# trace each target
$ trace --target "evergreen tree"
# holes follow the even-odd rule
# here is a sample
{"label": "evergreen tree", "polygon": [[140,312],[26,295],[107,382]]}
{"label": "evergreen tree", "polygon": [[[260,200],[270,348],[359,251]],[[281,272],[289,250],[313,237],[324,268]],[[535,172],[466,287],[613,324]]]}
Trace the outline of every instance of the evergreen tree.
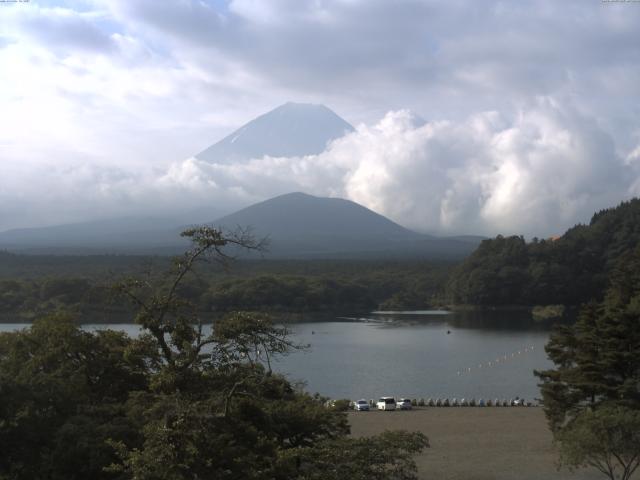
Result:
{"label": "evergreen tree", "polygon": [[[557,368],[535,373],[542,381],[541,388],[545,412],[554,436],[559,443],[564,461],[570,465],[592,465],[615,480],[618,469],[622,471],[620,478],[628,478],[640,462],[640,445],[632,428],[619,428],[629,419],[638,424],[640,407],[640,247],[623,255],[611,274],[610,286],[602,303],[590,303],[583,308],[575,325],[557,328],[546,347],[547,354]],[[606,432],[613,440],[600,440],[601,447],[606,443],[606,449],[596,448],[599,432]]]}

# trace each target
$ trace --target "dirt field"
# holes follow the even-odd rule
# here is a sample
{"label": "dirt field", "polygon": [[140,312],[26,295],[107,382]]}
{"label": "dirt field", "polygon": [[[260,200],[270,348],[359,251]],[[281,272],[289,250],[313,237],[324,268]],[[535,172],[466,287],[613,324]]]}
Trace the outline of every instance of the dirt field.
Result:
{"label": "dirt field", "polygon": [[507,408],[458,408],[429,408],[392,412],[373,411],[369,412],[349,412],[349,418],[354,436],[372,435],[388,429],[403,429],[422,432],[428,436],[431,447],[416,459],[421,479],[440,480],[556,480],[560,479],[575,480],[595,480],[604,478],[599,472],[592,470],[571,473],[564,469],[558,473],[551,435],[548,430],[542,409],[534,407],[526,408],[511,407]]}

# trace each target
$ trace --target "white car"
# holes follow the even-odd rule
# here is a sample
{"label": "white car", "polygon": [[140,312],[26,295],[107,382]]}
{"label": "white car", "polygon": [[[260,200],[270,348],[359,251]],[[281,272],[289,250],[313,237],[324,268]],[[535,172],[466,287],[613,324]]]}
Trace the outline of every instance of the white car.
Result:
{"label": "white car", "polygon": [[377,409],[380,410],[395,410],[396,408],[396,403],[394,397],[382,397],[378,400],[377,405]]}
{"label": "white car", "polygon": [[361,399],[354,402],[354,410],[357,411],[369,411],[370,409],[369,403],[365,399]]}
{"label": "white car", "polygon": [[397,403],[397,407],[401,410],[410,410],[412,407],[412,403],[410,399],[406,398],[400,398]]}

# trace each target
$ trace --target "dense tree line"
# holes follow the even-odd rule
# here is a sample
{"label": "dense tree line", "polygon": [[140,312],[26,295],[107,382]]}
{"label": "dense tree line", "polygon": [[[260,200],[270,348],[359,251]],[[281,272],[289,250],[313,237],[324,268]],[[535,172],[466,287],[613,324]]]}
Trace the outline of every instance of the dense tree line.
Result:
{"label": "dense tree line", "polygon": [[341,309],[348,311],[359,311],[376,307],[376,301],[365,286],[338,279],[279,276],[259,276],[248,279],[240,279],[221,283],[213,286],[207,293],[205,299],[207,309],[233,310],[238,308],[304,311],[316,311]]}
{"label": "dense tree line", "polygon": [[349,277],[340,275],[302,276],[280,275],[263,275],[220,282],[216,283],[203,295],[203,307],[207,310],[215,309],[230,310],[241,308],[257,308],[281,311],[330,311],[353,312],[363,311],[379,308],[400,308],[423,307],[439,303],[448,268],[444,267],[428,267],[423,271],[407,268],[388,268],[369,273],[363,273]]}
{"label": "dense tree line", "polygon": [[[439,302],[449,269],[449,264],[373,264],[363,263],[340,265],[331,263],[317,264],[310,262],[306,267],[298,262],[290,264],[277,262],[248,265],[239,264],[242,271],[225,274],[205,268],[198,276],[186,278],[179,286],[180,294],[194,303],[201,312],[217,313],[240,309],[258,309],[276,312],[319,312],[326,311],[346,313],[366,311],[377,308],[401,308],[424,307]],[[110,287],[110,277],[104,275],[86,276],[71,276],[61,275],[19,279],[0,279],[0,318],[12,321],[27,320],[62,309],[74,312],[90,322],[124,321],[127,311]],[[164,261],[156,264],[144,274],[153,277],[160,267],[168,264]]]}
{"label": "dense tree line", "polygon": [[126,277],[115,286],[115,291],[131,304],[143,333],[135,339],[115,331],[93,332],[82,331],[72,317],[61,315],[39,318],[29,329],[0,335],[0,479],[130,479],[147,480],[218,479],[341,479],[406,480],[416,478],[413,456],[429,445],[424,434],[398,431],[361,439],[350,438],[345,414],[325,406],[324,399],[302,392],[270,369],[272,359],[303,347],[292,343],[285,328],[273,325],[265,314],[234,312],[215,322],[211,335],[203,335],[202,320],[195,305],[182,293],[198,261],[211,253],[216,260],[224,259],[224,247],[233,242],[253,249],[250,239],[225,237],[215,230],[204,228],[185,232],[195,244],[163,277]]}
{"label": "dense tree line", "polygon": [[133,273],[139,269],[141,264],[155,264],[161,267],[167,267],[171,258],[164,256],[122,255],[69,255],[21,254],[0,250],[0,279],[30,279],[48,277],[58,277],[109,278],[115,274]]}
{"label": "dense tree line", "polygon": [[105,285],[94,284],[87,278],[63,277],[32,280],[0,280],[0,319],[12,321],[30,321],[40,316],[61,310],[77,313],[90,321],[105,318],[110,318],[112,314],[123,314],[126,310],[113,301],[113,294],[110,288]]}
{"label": "dense tree line", "polygon": [[539,240],[535,238],[529,243],[519,236],[506,237],[500,236],[482,242],[478,249],[453,271],[447,286],[447,298],[451,303],[481,305],[545,305],[552,304],[579,305],[592,299],[602,299],[609,275],[617,259],[640,243],[640,200],[634,199],[617,207],[596,213],[588,225],[576,225],[559,238]]}

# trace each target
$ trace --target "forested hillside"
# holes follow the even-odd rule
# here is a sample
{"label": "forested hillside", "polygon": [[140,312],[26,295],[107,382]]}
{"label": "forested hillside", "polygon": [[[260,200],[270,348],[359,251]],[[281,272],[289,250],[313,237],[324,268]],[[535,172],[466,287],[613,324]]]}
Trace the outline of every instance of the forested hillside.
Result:
{"label": "forested hillside", "polygon": [[601,298],[607,282],[608,274],[618,258],[638,245],[640,238],[640,199],[633,199],[614,208],[603,210],[595,214],[588,225],[578,225],[570,229],[562,237],[551,239],[534,239],[527,243],[523,237],[499,237],[483,241],[476,251],[454,270],[447,285],[447,299],[455,304],[492,305],[543,305],[554,304],[577,305],[589,300]]}
{"label": "forested hillside", "polygon": [[[453,264],[444,262],[346,261],[237,261],[231,273],[213,264],[200,265],[199,276],[184,280],[180,286],[180,294],[197,306],[199,312],[215,314],[240,309],[251,309],[293,313],[314,312],[334,312],[342,315],[368,311],[378,308],[412,308],[438,304]],[[115,297],[111,286],[116,280],[135,275],[161,277],[170,265],[169,259],[162,257],[91,256],[66,257],[20,255],[0,252],[0,321],[29,321],[40,316],[61,310],[73,312],[88,322],[126,322],[132,320],[121,300]]]}
{"label": "forested hillside", "polygon": [[[578,305],[588,300],[601,298],[611,269],[617,259],[640,243],[640,200],[634,199],[617,207],[596,213],[588,225],[576,225],[559,238],[526,240],[522,237],[498,237],[485,241],[464,261],[456,267],[449,262],[411,260],[244,260],[235,262],[232,275],[214,266],[203,266],[198,277],[183,283],[183,295],[198,306],[201,312],[216,313],[238,309],[257,309],[275,312],[329,312],[353,313],[379,308],[391,309],[436,306],[446,303],[488,306],[523,305]],[[0,252],[0,313],[4,321],[33,318],[60,309],[73,311],[95,321],[125,321],[125,311],[118,302],[114,303],[109,285],[119,278],[144,271],[160,274],[170,266],[167,257],[102,255],[92,256],[30,256]]]}

